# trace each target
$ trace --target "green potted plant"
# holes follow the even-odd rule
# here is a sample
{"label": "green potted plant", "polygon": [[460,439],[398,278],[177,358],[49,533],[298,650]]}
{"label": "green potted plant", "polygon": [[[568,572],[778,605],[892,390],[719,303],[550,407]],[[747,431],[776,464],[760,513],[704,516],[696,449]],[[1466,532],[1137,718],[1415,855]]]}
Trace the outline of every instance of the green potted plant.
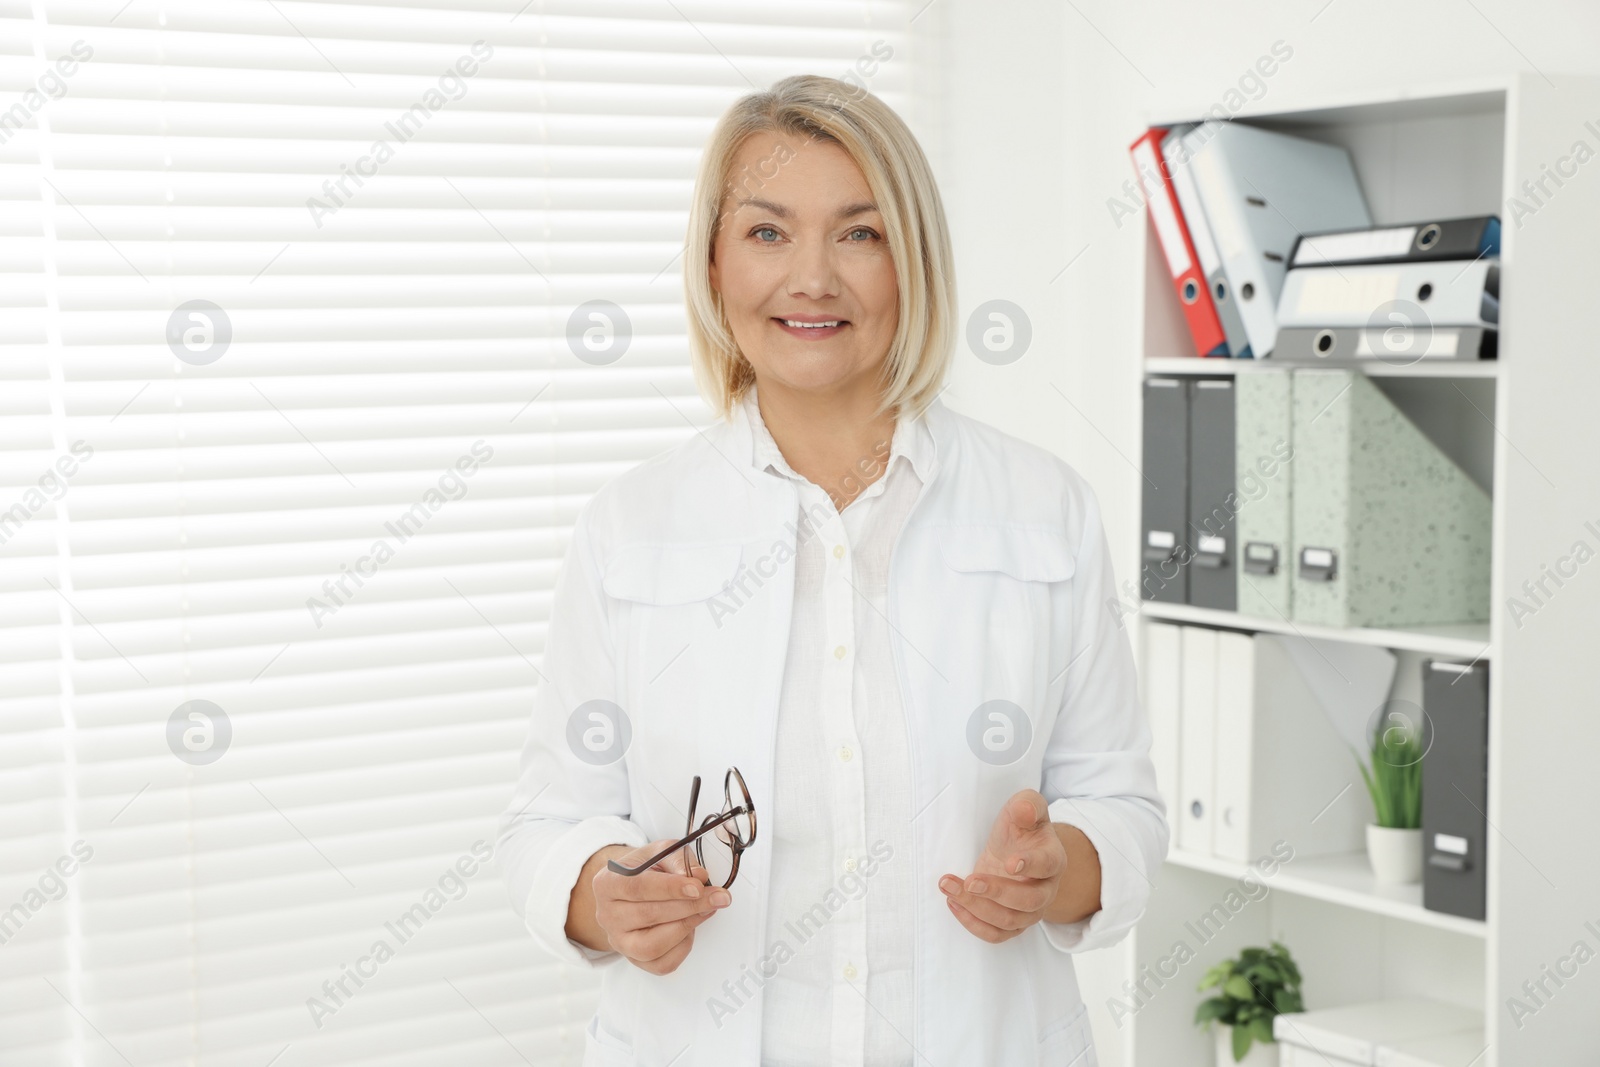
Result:
{"label": "green potted plant", "polygon": [[1244,948],[1237,959],[1226,960],[1209,969],[1197,987],[1200,991],[1218,987],[1218,994],[1198,1004],[1194,1023],[1203,1030],[1216,1023],[1217,1064],[1236,1063],[1249,1067],[1278,1067],[1278,1051],[1273,1034],[1273,1020],[1278,1013],[1302,1011],[1301,975],[1286,946],[1274,939],[1270,949],[1256,947]]}
{"label": "green potted plant", "polygon": [[1421,790],[1424,747],[1420,729],[1410,716],[1392,711],[1387,717],[1389,724],[1371,732],[1370,767],[1356,757],[1374,807],[1375,821],[1366,827],[1367,855],[1378,884],[1409,884],[1421,880]]}

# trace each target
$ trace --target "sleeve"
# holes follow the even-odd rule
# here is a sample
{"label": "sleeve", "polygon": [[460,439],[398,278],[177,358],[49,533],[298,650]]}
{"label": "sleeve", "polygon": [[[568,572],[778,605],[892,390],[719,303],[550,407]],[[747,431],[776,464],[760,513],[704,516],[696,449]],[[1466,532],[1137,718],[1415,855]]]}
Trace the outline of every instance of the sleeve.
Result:
{"label": "sleeve", "polygon": [[1047,941],[1062,952],[1078,952],[1112,945],[1120,941],[1144,913],[1157,871],[1167,855],[1170,834],[1165,803],[1158,791],[1154,765],[1150,757],[1151,731],[1139,698],[1130,638],[1121,621],[1130,614],[1118,610],[1114,577],[1098,503],[1091,489],[1084,485],[1085,517],[1073,582],[1072,635],[1061,708],[1044,752],[1042,794],[1047,800],[1051,821],[1073,825],[1085,834],[1096,849],[1101,867],[1101,909],[1075,923],[1041,922]]}
{"label": "sleeve", "polygon": [[629,784],[623,755],[630,737],[625,714],[617,705],[612,636],[589,530],[592,499],[580,512],[555,589],[529,733],[522,753],[516,789],[499,822],[496,856],[512,902],[538,946],[556,959],[581,967],[600,967],[622,959],[616,951],[598,952],[570,940],[565,933],[570,896],[585,863],[599,849],[609,844],[644,845],[651,839],[629,816]]}

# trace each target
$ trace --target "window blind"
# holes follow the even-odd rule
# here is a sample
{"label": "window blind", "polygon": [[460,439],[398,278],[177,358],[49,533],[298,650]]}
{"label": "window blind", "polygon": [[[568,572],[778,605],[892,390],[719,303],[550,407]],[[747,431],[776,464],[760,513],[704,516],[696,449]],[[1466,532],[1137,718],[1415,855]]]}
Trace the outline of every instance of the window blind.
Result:
{"label": "window blind", "polygon": [[[695,164],[716,116],[737,96],[794,72],[850,76],[911,117],[911,23],[922,3],[465,0],[0,0],[0,1064],[577,1064],[597,984],[538,959],[487,853],[525,734],[554,580],[578,509],[600,484],[709,422],[687,367],[679,261]],[[609,349],[583,346],[588,303],[618,307]]]}

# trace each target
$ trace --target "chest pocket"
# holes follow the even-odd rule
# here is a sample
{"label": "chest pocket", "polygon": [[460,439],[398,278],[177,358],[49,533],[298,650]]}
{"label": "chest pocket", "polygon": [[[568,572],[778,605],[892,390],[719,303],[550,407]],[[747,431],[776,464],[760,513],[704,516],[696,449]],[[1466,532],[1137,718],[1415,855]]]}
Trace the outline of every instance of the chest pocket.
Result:
{"label": "chest pocket", "polygon": [[628,544],[614,549],[602,573],[602,588],[613,601],[611,616],[617,699],[631,719],[632,739],[628,752],[630,775],[637,777],[633,817],[657,836],[683,832],[682,813],[670,805],[684,802],[682,793],[693,773],[720,775],[729,762],[712,753],[726,717],[717,713],[742,682],[729,674],[740,659],[729,642],[744,622],[759,619],[758,608],[741,606],[746,596],[732,583],[741,576],[743,552],[739,543]]}
{"label": "chest pocket", "polygon": [[[1037,754],[1054,720],[1046,712],[1053,683],[1058,679],[1071,645],[1069,610],[1077,558],[1065,533],[1048,528],[991,524],[946,525],[937,531],[939,553],[946,567],[937,601],[949,607],[938,617],[948,655],[964,662],[963,671],[947,674],[951,684],[940,686],[957,721],[967,723],[984,702],[1003,699],[1021,707],[1030,718],[1031,730],[1015,736]],[[1023,761],[996,767],[995,773],[1026,775],[1037,770],[1036,756],[1033,765]],[[991,798],[997,805],[1005,800],[1004,790],[1018,784],[1007,778],[989,784],[1002,792]]]}
{"label": "chest pocket", "polygon": [[1060,531],[1046,528],[1009,526],[993,524],[947,525],[940,529],[938,543],[941,557],[952,570],[963,572],[999,572],[1024,581],[1054,582],[1071,578],[1075,572],[1076,558],[1066,535]]}

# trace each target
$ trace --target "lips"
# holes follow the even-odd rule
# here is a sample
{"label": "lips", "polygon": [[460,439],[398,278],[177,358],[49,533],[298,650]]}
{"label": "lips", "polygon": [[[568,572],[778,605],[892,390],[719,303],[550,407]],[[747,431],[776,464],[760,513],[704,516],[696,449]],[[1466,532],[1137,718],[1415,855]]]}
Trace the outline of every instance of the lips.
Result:
{"label": "lips", "polygon": [[792,319],[784,319],[775,317],[771,320],[783,331],[802,340],[818,340],[834,336],[850,325],[849,320],[808,316],[804,318]]}

